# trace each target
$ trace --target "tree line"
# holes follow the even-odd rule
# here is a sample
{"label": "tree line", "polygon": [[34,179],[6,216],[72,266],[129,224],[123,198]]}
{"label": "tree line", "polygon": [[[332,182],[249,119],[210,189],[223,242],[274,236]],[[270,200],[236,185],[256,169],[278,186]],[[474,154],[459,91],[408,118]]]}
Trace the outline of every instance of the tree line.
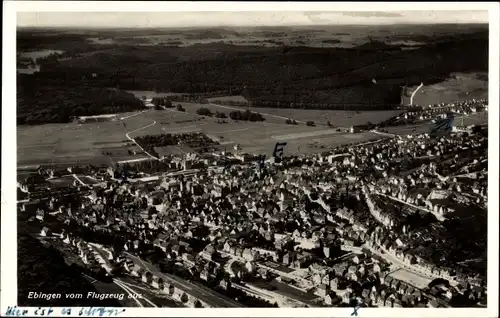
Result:
{"label": "tree line", "polygon": [[[155,109],[160,109],[164,107],[167,108],[172,108],[173,106],[172,101],[166,98],[162,97],[153,97],[151,101],[151,102],[155,107]],[[146,97],[143,97],[143,101],[145,98]]]}
{"label": "tree line", "polygon": [[265,121],[265,119],[262,115],[262,114],[255,112],[253,112],[247,109],[248,110],[242,111],[232,111],[229,113],[229,117],[234,120],[237,121],[248,121],[252,122]]}
{"label": "tree line", "polygon": [[74,117],[129,112],[145,109],[144,104],[132,94],[122,91],[117,91],[93,87],[66,87],[38,86],[31,89],[28,87],[20,87],[17,96],[17,121],[18,125],[26,124],[30,125],[52,123],[66,123],[71,121]]}

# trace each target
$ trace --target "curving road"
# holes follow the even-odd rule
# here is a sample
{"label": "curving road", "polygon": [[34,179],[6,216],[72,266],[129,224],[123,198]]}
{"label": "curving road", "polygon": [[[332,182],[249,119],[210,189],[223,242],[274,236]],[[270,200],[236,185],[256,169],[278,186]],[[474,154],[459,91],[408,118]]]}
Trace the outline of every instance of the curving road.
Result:
{"label": "curving road", "polygon": [[133,142],[145,153],[151,158],[155,160],[159,161],[159,158],[156,157],[147,152],[141,145],[136,142],[134,138],[130,137],[130,134],[137,131],[148,128],[156,124],[156,121],[155,121],[151,124],[147,125],[126,133],[126,138]]}
{"label": "curving road", "polygon": [[[143,295],[139,293],[132,289],[129,285],[122,281],[117,279],[113,279],[114,283],[120,287],[128,293],[129,297],[131,297],[136,303],[140,304],[140,307],[144,307],[141,303],[141,301],[146,302],[149,306],[146,307],[155,307],[155,308],[159,307]],[[141,295],[141,297],[137,299],[133,296],[137,296],[135,295]]]}
{"label": "curving road", "polygon": [[115,280],[113,280],[114,283],[127,293],[127,294],[129,298],[134,300],[138,306],[139,307],[144,307],[142,303],[136,298],[135,297],[135,292],[132,291],[127,288],[122,284]]}
{"label": "curving road", "polygon": [[410,105],[413,105],[413,99],[418,90],[422,87],[423,87],[423,81],[415,90],[412,94],[410,98]]}

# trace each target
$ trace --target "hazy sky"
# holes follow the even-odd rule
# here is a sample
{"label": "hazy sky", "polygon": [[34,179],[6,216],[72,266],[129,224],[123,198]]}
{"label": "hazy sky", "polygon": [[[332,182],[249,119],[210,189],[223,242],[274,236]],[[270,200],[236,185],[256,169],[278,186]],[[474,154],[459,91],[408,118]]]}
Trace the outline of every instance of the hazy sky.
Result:
{"label": "hazy sky", "polygon": [[210,12],[35,12],[17,12],[17,25],[21,27],[39,27],[56,26],[79,27],[168,27],[213,26],[269,26],[292,25],[343,24],[387,24],[410,23],[488,23],[488,11],[396,11],[386,12],[378,11],[350,12],[346,11],[338,12],[306,12],[302,11],[274,12],[257,11],[239,12]]}

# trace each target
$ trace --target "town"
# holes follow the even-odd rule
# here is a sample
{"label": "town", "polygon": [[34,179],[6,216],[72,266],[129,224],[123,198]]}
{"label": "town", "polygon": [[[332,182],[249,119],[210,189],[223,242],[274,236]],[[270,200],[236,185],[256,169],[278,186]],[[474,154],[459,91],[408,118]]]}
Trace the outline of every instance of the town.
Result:
{"label": "town", "polygon": [[[428,133],[391,134],[391,127],[437,118],[449,112],[468,114],[487,111],[487,100],[471,100],[459,104],[439,105],[418,111],[409,110],[403,115],[379,125],[358,129],[370,129],[379,135],[380,139],[344,145],[319,153],[281,155],[288,144],[280,143],[264,157],[262,153],[246,153],[236,146],[231,152],[210,147],[211,139],[201,133],[143,137],[136,140],[150,153],[157,155],[147,161],[108,165],[52,166],[18,167],[18,219],[28,231],[46,245],[52,246],[68,258],[95,286],[100,293],[117,293],[111,286],[127,293],[143,295],[132,301],[132,306],[147,307],[419,307],[486,307],[486,258],[488,126],[464,126],[456,122],[453,131],[438,136]],[[159,154],[158,147],[193,141],[198,152],[180,155]]]}

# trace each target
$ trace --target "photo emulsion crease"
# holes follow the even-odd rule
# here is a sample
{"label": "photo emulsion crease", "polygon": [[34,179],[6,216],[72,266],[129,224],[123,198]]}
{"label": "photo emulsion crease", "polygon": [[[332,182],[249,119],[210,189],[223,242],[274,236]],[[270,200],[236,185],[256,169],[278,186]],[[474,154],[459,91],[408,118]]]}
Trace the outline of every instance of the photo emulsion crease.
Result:
{"label": "photo emulsion crease", "polygon": [[[367,5],[373,12],[354,2],[338,8],[323,2],[323,11],[309,11],[304,4],[296,11],[284,10],[282,4],[239,5],[247,9],[214,11],[200,2],[199,9],[182,11],[170,3],[170,11],[119,11],[122,4],[112,3],[113,10],[90,12],[75,5],[63,13],[50,1],[12,10],[14,42],[9,44],[12,55],[8,106],[4,100],[2,122],[11,122],[12,131],[2,134],[2,146],[10,138],[14,157],[2,156],[2,172],[10,170],[18,179],[2,181],[2,316],[184,316],[205,316],[248,316],[255,310],[259,316],[429,316],[498,316],[497,279],[491,279],[491,258],[498,262],[498,241],[487,238],[498,233],[498,61],[492,78],[491,49],[494,44],[498,56],[498,29],[492,30],[489,6],[457,10],[458,3],[443,4],[439,10],[425,3],[390,11],[391,3]],[[13,249],[17,259],[4,258],[5,249]],[[489,83],[497,80],[493,101]]]}

